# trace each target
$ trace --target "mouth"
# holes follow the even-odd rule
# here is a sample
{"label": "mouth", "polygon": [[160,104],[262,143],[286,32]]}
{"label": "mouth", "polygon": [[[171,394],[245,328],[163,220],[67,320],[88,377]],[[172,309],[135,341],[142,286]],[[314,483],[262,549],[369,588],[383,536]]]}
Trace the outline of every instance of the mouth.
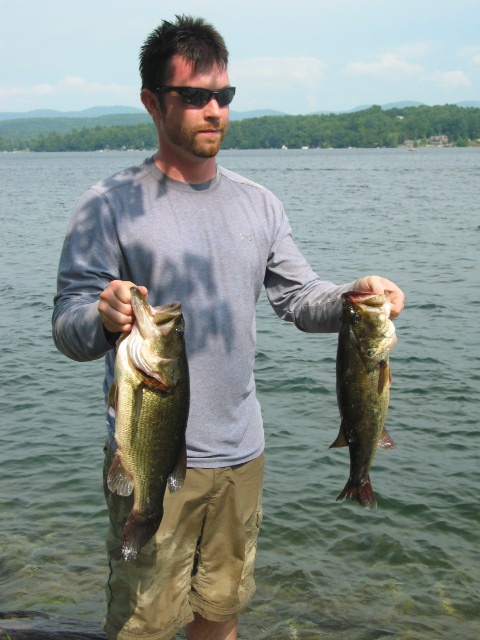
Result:
{"label": "mouth", "polygon": [[221,132],[220,128],[216,130],[202,130],[198,132],[199,135],[203,137],[211,138],[215,138],[220,137],[221,133]]}
{"label": "mouth", "polygon": [[225,130],[225,128],[222,124],[218,123],[213,124],[211,122],[209,127],[205,127],[197,130],[197,133],[202,134],[210,135],[214,135],[214,136],[222,134]]}

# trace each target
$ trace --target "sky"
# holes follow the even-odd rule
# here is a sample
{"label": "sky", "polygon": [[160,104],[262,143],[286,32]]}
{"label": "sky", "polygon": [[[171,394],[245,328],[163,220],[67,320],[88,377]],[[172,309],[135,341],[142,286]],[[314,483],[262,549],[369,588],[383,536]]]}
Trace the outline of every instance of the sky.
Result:
{"label": "sky", "polygon": [[142,108],[139,95],[138,53],[147,35],[165,19],[172,20],[177,13],[203,17],[212,23],[225,38],[230,53],[229,76],[237,92],[231,108],[237,112],[270,109],[295,115],[323,111],[344,111],[371,104],[385,105],[401,101],[412,101],[432,105],[480,100],[480,0],[240,0],[97,0],[0,0],[0,112],[23,112],[38,109],[75,111],[97,106],[123,105]]}

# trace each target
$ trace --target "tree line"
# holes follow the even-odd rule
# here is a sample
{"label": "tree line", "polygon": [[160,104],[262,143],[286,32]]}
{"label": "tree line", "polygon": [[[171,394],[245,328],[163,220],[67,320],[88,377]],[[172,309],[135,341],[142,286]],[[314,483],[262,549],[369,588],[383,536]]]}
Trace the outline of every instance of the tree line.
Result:
{"label": "tree line", "polygon": [[[449,144],[457,146],[480,144],[480,108],[449,105],[431,106],[417,106],[384,110],[378,105],[360,111],[336,114],[319,114],[291,116],[264,116],[231,122],[223,145],[224,149],[272,149],[285,147],[292,148],[349,148],[397,147],[406,143],[417,146],[426,145],[433,137],[446,136]],[[53,132],[24,139],[4,135],[0,137],[0,151],[28,150],[40,152],[51,151],[92,151],[104,149],[154,149],[157,145],[157,135],[153,123],[115,126],[98,126],[94,128],[83,128],[65,133]]]}

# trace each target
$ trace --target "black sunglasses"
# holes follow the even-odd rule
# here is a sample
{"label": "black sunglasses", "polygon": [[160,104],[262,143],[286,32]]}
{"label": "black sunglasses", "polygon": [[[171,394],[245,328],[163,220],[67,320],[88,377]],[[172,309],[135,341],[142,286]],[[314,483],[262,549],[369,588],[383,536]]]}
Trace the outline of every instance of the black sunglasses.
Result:
{"label": "black sunglasses", "polygon": [[177,92],[181,97],[183,104],[198,107],[204,107],[214,97],[220,107],[224,107],[230,104],[234,97],[236,89],[235,87],[229,87],[216,91],[209,90],[204,88],[200,88],[179,86],[162,86],[152,91],[155,93],[167,93],[173,91]]}

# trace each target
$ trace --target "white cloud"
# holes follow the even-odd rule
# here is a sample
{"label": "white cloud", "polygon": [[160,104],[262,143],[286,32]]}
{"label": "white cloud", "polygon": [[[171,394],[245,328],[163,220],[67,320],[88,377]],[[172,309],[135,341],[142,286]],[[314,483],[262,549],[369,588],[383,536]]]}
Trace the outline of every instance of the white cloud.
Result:
{"label": "white cloud", "polygon": [[317,87],[324,77],[325,63],[318,59],[306,57],[268,57],[247,59],[232,62],[229,68],[230,75],[232,82],[244,85],[248,84],[277,90],[285,89],[290,91],[292,84],[311,90]]}
{"label": "white cloud", "polygon": [[8,99],[13,98],[21,98],[30,97],[47,96],[53,94],[52,85],[47,83],[45,83],[27,87],[29,86],[0,86],[0,98]]}
{"label": "white cloud", "polygon": [[467,46],[461,48],[458,53],[461,58],[467,58],[469,62],[476,66],[480,66],[480,46]]}
{"label": "white cloud", "polygon": [[89,104],[96,100],[109,102],[111,104],[120,99],[130,100],[139,93],[139,88],[134,89],[117,84],[110,84],[92,83],[79,76],[68,76],[55,83],[45,83],[34,85],[22,85],[0,86],[0,99],[5,100],[27,100],[31,98],[41,99],[42,98],[52,98],[57,99],[66,97],[81,101],[84,97],[88,100]]}
{"label": "white cloud", "polygon": [[471,85],[471,82],[469,78],[466,73],[460,70],[453,71],[443,72],[438,71],[433,74],[433,79],[436,84],[440,87],[444,89],[450,89],[460,87],[466,87]]}
{"label": "white cloud", "polygon": [[413,58],[422,57],[431,49],[430,44],[423,42],[418,42],[416,43],[407,43],[401,46],[394,50],[399,56],[407,58]]}
{"label": "white cloud", "polygon": [[59,82],[57,86],[61,90],[66,89],[73,90],[77,90],[83,93],[94,94],[100,95],[101,94],[108,94],[117,96],[128,95],[132,89],[118,84],[112,84],[90,83],[83,78],[78,76],[67,76]]}
{"label": "white cloud", "polygon": [[475,55],[480,54],[480,46],[464,46],[466,47],[462,47],[459,51],[459,55],[462,57],[468,57],[466,58],[477,56]]}
{"label": "white cloud", "polygon": [[348,75],[361,76],[393,76],[398,75],[410,77],[417,75],[423,72],[423,66],[408,62],[401,53],[384,53],[377,62],[366,63],[360,62],[351,63],[346,66],[345,70]]}
{"label": "white cloud", "polygon": [[239,87],[235,100],[235,108],[241,111],[248,109],[279,108],[287,112],[300,113],[316,110],[319,106],[319,92],[324,80],[326,65],[321,59],[303,56],[297,57],[271,57],[246,59],[233,61],[229,66],[230,81]]}

